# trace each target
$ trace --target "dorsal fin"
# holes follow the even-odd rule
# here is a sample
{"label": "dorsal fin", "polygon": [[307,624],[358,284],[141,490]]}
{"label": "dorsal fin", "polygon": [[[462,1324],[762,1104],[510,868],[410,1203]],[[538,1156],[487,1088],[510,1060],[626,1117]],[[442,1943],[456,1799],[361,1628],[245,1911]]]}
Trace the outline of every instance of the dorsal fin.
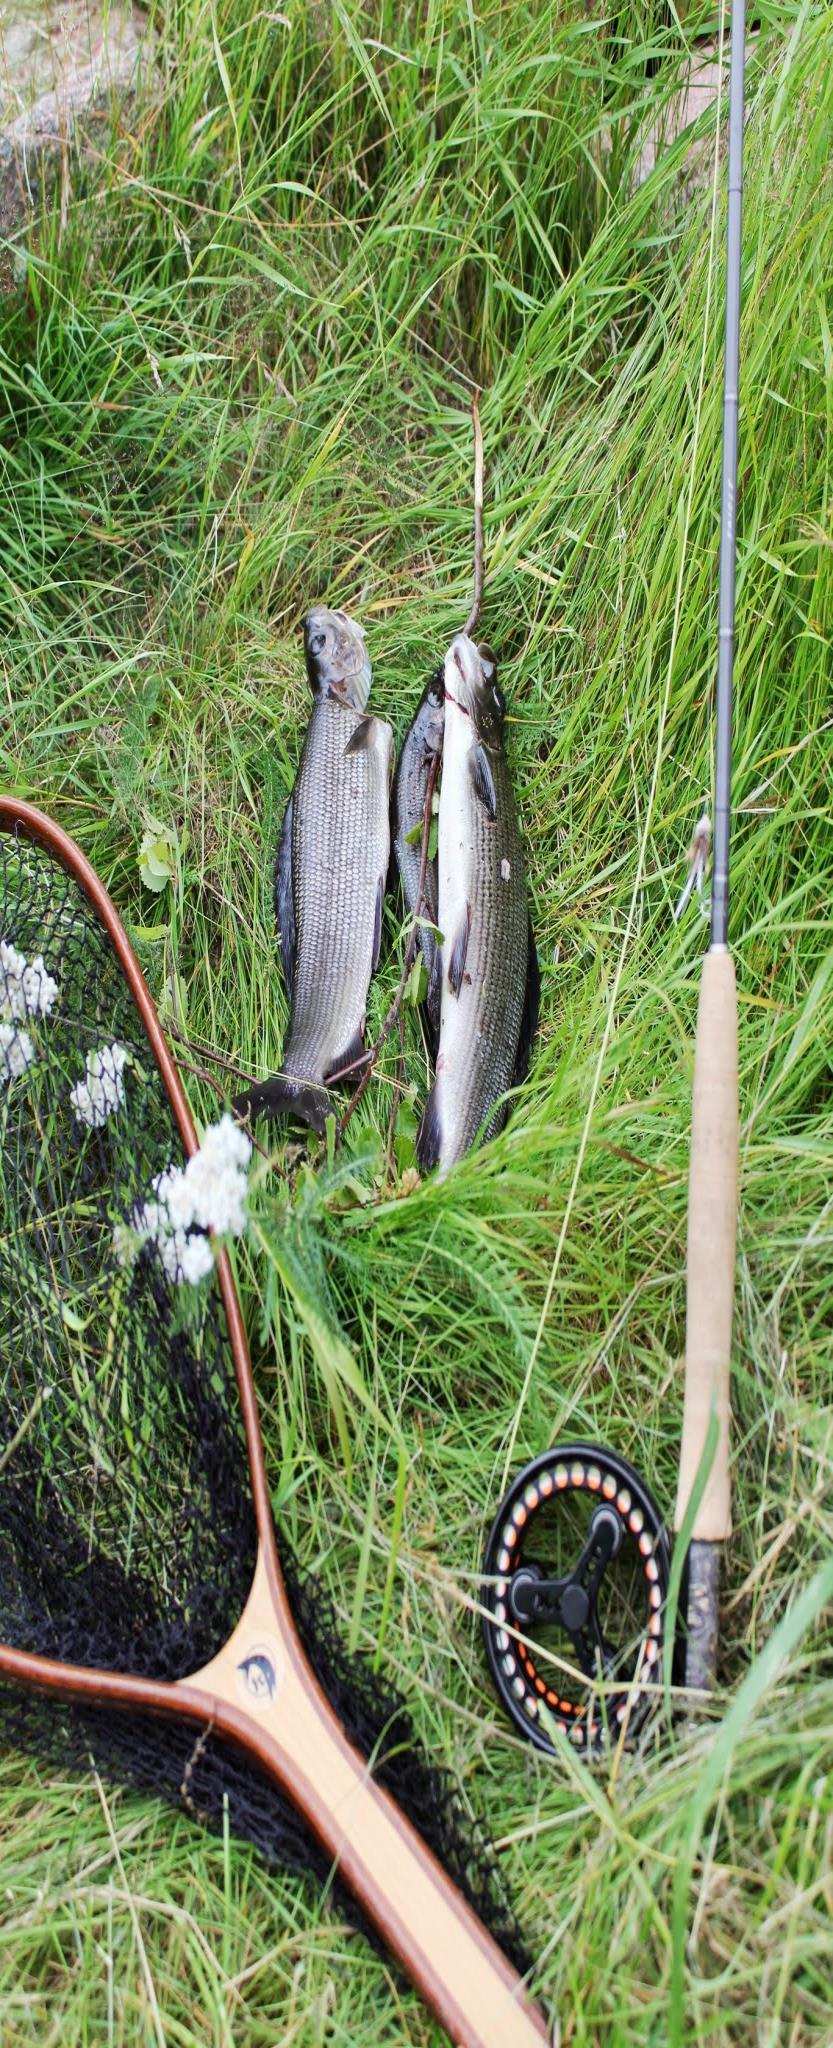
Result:
{"label": "dorsal fin", "polygon": [[372,957],[372,973],[377,970],[380,953],[382,930],[382,919],[386,880],[384,873],[378,879],[374,916],[373,950]]}
{"label": "dorsal fin", "polygon": [[436,1100],[436,1080],[425,1103],[416,1138],[416,1152],[420,1171],[424,1174],[432,1172],[439,1162],[441,1152],[442,1134]]}
{"label": "dorsal fin", "polygon": [[359,720],[355,727],[345,748],[345,754],[357,753],[366,749],[371,744],[376,723],[375,716],[367,715]]}

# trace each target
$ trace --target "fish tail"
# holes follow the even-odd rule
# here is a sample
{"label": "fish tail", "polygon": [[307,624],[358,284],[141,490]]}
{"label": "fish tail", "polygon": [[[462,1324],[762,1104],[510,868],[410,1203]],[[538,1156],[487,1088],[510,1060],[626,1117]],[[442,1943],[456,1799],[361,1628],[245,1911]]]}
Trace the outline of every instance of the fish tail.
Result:
{"label": "fish tail", "polygon": [[231,1106],[236,1117],[252,1122],[261,1117],[283,1117],[308,1125],[318,1136],[323,1135],[327,1116],[333,1113],[333,1106],[326,1089],[311,1082],[280,1074],[262,1083],[256,1083],[233,1099]]}
{"label": "fish tail", "polygon": [[441,1152],[442,1134],[437,1101],[437,1085],[435,1081],[426,1100],[416,1137],[416,1151],[420,1171],[425,1174],[433,1171],[439,1163]]}

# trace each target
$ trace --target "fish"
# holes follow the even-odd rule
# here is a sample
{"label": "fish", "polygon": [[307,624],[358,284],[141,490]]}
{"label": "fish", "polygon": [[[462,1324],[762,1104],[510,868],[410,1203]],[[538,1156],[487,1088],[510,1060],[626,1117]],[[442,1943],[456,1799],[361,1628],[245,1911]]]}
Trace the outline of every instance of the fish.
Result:
{"label": "fish", "polygon": [[[442,665],[430,676],[401,750],[395,776],[392,804],[393,847],[405,903],[412,916],[418,914],[436,927],[438,919],[438,884],[436,855],[427,861],[421,905],[416,905],[422,852],[422,836],[431,764],[435,755],[442,755],[444,718],[444,673]],[[433,1046],[436,1052],[440,1025],[441,969],[440,952],[434,932],[425,921],[418,926],[418,937],[428,977],[426,1003]]]}
{"label": "fish", "polygon": [[540,975],[528,904],[522,842],[504,742],[505,705],[493,652],[461,633],[452,643],[444,663],[445,726],[438,840],[438,923],[442,933],[440,1030],[434,1082],[425,1105],[417,1137],[417,1157],[424,1174],[437,1168],[441,1177],[474,1146],[480,1134],[485,1142],[502,1128],[508,1110],[503,1096],[525,1078],[540,1005]]}
{"label": "fish", "polygon": [[305,662],[314,700],[296,779],[282,819],[275,873],[274,898],[291,1013],[279,1074],[235,1097],[233,1107],[239,1116],[280,1115],[292,1117],[322,1135],[332,1105],[327,1085],[361,1062],[366,1050],[364,1037],[368,988],[379,959],[383,903],[390,857],[390,788],[393,764],[393,736],[390,724],[366,711],[373,676],[362,629],[344,612],[317,605],[304,620]]}

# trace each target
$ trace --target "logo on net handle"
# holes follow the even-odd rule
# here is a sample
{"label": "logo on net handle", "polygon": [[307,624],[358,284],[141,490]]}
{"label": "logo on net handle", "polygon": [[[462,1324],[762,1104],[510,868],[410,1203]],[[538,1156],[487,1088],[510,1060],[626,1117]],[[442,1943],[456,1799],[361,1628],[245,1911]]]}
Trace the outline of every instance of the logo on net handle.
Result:
{"label": "logo on net handle", "polygon": [[272,1647],[257,1644],[237,1666],[240,1680],[240,1688],[248,1703],[262,1707],[269,1705],[276,1696],[278,1688],[278,1662]]}

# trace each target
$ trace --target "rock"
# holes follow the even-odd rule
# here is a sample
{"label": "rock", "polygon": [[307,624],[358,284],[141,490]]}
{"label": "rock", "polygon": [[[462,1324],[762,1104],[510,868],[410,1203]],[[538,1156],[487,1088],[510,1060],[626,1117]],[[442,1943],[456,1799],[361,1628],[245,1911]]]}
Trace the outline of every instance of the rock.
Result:
{"label": "rock", "polygon": [[0,0],[0,236],[9,236],[31,216],[35,203],[54,178],[60,174],[62,216],[66,216],[73,149],[94,146],[96,133],[110,117],[113,102],[128,99],[135,87],[147,27],[145,15],[126,0],[56,0],[7,0]]}
{"label": "rock", "polygon": [[[651,173],[662,151],[683,135],[718,98],[721,69],[717,44],[709,43],[695,49],[681,79],[679,88],[665,112],[661,126],[650,127],[642,145],[636,179],[637,184],[642,184]],[[680,175],[690,189],[707,184],[712,175],[714,148],[713,139],[704,142],[692,140]],[[724,116],[728,119],[729,89],[729,50],[727,42],[723,90]],[[747,36],[747,60],[754,45],[755,35]]]}

